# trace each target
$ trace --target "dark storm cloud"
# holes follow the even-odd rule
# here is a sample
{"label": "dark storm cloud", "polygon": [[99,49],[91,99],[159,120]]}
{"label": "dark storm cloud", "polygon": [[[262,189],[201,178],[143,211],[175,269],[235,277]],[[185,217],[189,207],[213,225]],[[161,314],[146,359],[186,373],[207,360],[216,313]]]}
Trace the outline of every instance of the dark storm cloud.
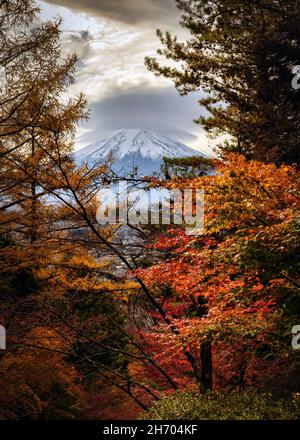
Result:
{"label": "dark storm cloud", "polygon": [[175,0],[83,0],[47,0],[47,3],[55,4],[80,11],[94,14],[129,24],[136,24],[146,22],[151,22],[159,24],[162,22],[165,23],[178,24],[178,11],[176,7]]}
{"label": "dark storm cloud", "polygon": [[98,141],[107,134],[108,131],[125,128],[140,128],[160,130],[169,132],[174,138],[183,142],[188,143],[194,141],[201,132],[201,128],[192,121],[200,115],[201,109],[198,104],[199,96],[195,94],[184,97],[180,97],[176,91],[171,87],[167,88],[151,89],[143,90],[137,89],[101,100],[101,102],[90,105],[91,113],[91,118],[83,127],[91,131],[83,135],[79,140],[81,146]]}

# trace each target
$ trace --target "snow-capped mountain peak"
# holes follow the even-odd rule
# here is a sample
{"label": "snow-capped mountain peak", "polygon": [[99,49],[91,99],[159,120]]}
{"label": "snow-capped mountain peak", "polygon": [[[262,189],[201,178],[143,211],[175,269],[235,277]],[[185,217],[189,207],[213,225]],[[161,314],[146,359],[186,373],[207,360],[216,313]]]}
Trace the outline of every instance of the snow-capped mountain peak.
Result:
{"label": "snow-capped mountain peak", "polygon": [[111,153],[114,159],[114,169],[125,169],[129,170],[137,166],[140,174],[147,174],[160,170],[163,157],[182,157],[199,155],[208,156],[183,144],[170,138],[167,134],[159,131],[140,129],[123,129],[113,131],[111,135],[103,139],[98,142],[81,149],[75,153],[75,158],[78,163],[86,162],[91,163],[96,161],[105,160]]}

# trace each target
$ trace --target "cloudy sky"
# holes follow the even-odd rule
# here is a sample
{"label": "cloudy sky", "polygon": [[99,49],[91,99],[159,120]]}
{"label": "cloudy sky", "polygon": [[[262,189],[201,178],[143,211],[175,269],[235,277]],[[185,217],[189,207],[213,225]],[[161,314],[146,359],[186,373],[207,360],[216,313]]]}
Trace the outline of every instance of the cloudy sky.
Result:
{"label": "cloudy sky", "polygon": [[90,120],[81,126],[78,133],[78,147],[85,146],[102,138],[114,129],[125,128],[151,128],[166,131],[174,137],[192,147],[208,152],[213,144],[206,136],[201,128],[192,121],[204,111],[198,105],[199,93],[180,98],[171,81],[162,78],[157,78],[145,68],[144,59],[146,55],[154,55],[159,45],[155,32],[157,28],[170,31],[184,38],[184,33],[179,24],[180,16],[173,0],[48,0],[40,2],[43,20],[60,15],[63,19],[63,45],[66,52],[77,52],[79,59],[77,77],[77,83],[73,88],[72,93],[84,92],[88,99],[90,111]]}

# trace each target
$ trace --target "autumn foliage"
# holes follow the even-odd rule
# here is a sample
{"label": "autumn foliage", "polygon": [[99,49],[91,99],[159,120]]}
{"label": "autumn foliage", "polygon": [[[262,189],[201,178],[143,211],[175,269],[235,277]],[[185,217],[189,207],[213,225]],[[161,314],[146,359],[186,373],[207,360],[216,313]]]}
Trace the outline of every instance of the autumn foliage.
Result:
{"label": "autumn foliage", "polygon": [[[165,178],[143,178],[143,185],[173,189],[203,189],[205,196],[205,229],[200,235],[186,235],[185,225],[145,225],[135,228],[116,225],[104,226],[97,223],[98,189],[112,180],[108,162],[77,165],[73,157],[75,133],[78,123],[87,117],[86,102],[83,96],[65,99],[74,80],[76,57],[72,55],[63,60],[60,44],[60,21],[37,22],[39,11],[31,0],[1,2],[0,25],[5,44],[0,48],[2,64],[7,68],[7,91],[0,96],[0,323],[7,331],[7,350],[0,350],[0,419],[134,418],[154,407],[166,396],[169,402],[201,398],[216,415],[221,407],[210,401],[212,394],[242,406],[244,392],[261,405],[270,400],[273,392],[293,395],[299,391],[299,354],[291,349],[291,328],[300,323],[299,291],[300,285],[300,175],[297,166],[249,160],[249,155],[228,153],[217,160],[194,158],[164,161]],[[261,390],[269,392],[260,399]]]}
{"label": "autumn foliage", "polygon": [[[161,346],[160,359],[174,359],[178,366],[178,355],[188,348],[197,353],[200,341],[210,341],[212,345],[216,386],[243,387],[260,383],[271,377],[269,368],[278,368],[290,355],[290,334],[293,323],[297,321],[299,312],[295,306],[299,289],[299,172],[292,166],[265,165],[256,161],[248,162],[243,156],[229,155],[223,162],[217,162],[214,175],[192,179],[175,179],[167,183],[168,188],[203,188],[205,192],[205,233],[197,237],[186,235],[183,228],[171,227],[164,234],[160,234],[150,246],[162,256],[159,262],[145,269],[139,269],[138,273],[148,285],[153,287],[160,296],[167,314],[179,331],[179,335],[170,336],[167,325],[160,319],[162,328],[149,336]],[[162,293],[167,287],[167,299]]]}

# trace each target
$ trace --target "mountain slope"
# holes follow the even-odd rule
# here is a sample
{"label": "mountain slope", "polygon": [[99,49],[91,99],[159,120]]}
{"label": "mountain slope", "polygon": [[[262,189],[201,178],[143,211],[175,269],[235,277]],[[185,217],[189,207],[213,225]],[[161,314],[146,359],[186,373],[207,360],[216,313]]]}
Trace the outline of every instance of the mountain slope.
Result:
{"label": "mountain slope", "polygon": [[113,170],[121,172],[130,172],[136,166],[140,175],[152,174],[154,172],[159,172],[162,162],[164,156],[173,158],[200,155],[200,156],[209,157],[205,154],[200,152],[172,139],[162,132],[151,130],[131,129],[115,130],[111,135],[96,143],[81,149],[75,153],[75,158],[78,164],[85,162],[91,163],[107,159],[111,152],[114,159]]}

